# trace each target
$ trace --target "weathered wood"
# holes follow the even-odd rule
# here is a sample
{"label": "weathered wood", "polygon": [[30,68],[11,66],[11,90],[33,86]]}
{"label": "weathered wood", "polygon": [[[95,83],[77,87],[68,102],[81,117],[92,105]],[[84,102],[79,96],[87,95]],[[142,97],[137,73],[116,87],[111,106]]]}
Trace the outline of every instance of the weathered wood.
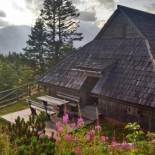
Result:
{"label": "weathered wood", "polygon": [[[79,98],[81,106],[84,106],[93,102],[91,95],[96,96],[99,100],[102,111],[104,115],[115,117],[119,120],[126,121],[137,121],[145,127],[151,128],[155,128],[154,118],[155,116],[154,112],[155,106],[155,63],[154,59],[155,55],[155,15],[121,6],[117,9],[94,40],[84,46],[77,51],[68,56],[62,61],[50,72],[39,81],[44,84],[50,88],[52,94],[59,95],[58,91],[65,95],[60,97],[68,97]],[[105,101],[104,96],[115,100],[113,101]],[[95,82],[94,78],[98,78]],[[122,102],[118,104],[121,100]]]}

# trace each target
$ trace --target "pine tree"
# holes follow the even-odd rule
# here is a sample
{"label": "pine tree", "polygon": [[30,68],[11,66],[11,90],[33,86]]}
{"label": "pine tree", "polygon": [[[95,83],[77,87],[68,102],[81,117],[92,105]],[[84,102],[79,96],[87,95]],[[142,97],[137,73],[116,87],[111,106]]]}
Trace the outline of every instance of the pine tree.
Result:
{"label": "pine tree", "polygon": [[28,61],[30,65],[37,73],[41,73],[45,72],[46,68],[46,57],[47,59],[45,44],[46,37],[46,33],[43,21],[41,18],[38,18],[34,26],[31,30],[31,34],[29,36],[29,40],[27,42],[27,47],[23,49],[25,52],[25,57]]}
{"label": "pine tree", "polygon": [[71,1],[72,0],[45,0],[43,5],[43,9],[41,11],[41,16],[44,21],[46,28],[47,32],[47,36],[46,40],[48,53],[49,62],[53,64],[55,64],[63,58],[66,53],[64,52],[67,51],[73,48],[73,42],[78,40],[82,40],[82,34],[77,32],[77,28],[79,27],[79,22],[77,19],[78,15],[79,17],[79,13],[78,11],[73,5]]}

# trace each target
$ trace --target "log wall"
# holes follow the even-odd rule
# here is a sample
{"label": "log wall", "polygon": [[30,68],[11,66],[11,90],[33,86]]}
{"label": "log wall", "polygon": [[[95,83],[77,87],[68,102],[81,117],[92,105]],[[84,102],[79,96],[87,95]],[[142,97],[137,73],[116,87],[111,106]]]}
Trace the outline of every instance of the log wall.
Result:
{"label": "log wall", "polygon": [[116,100],[103,97],[99,97],[99,109],[102,114],[103,112],[104,117],[110,117],[114,119],[118,120],[122,122],[138,122],[144,129],[155,130],[155,110],[147,107],[141,106],[134,104],[133,105],[129,103],[121,101],[118,101]]}

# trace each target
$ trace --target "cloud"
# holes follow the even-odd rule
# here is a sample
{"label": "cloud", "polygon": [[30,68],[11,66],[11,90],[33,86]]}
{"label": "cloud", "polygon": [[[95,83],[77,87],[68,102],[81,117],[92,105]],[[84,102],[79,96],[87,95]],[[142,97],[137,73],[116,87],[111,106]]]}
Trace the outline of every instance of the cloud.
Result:
{"label": "cloud", "polygon": [[0,10],[0,17],[6,17],[6,13],[4,11]]}
{"label": "cloud", "polygon": [[[8,54],[9,51],[12,52],[14,51],[18,53],[21,52],[24,47],[26,47],[26,42],[28,38],[28,34],[30,34],[31,28],[32,27],[24,26],[7,26],[1,29],[0,30],[0,53],[7,54]],[[92,40],[93,40],[96,35],[99,31],[100,30],[95,23],[86,22],[82,21],[80,24],[79,32],[82,32],[84,36],[84,38],[83,40],[79,42],[75,42],[75,47],[78,47],[82,46]]]}
{"label": "cloud", "polygon": [[44,0],[25,0],[26,5],[27,9],[31,10],[34,14],[38,16],[38,14],[39,14],[41,9],[43,5]]}
{"label": "cloud", "polygon": [[93,23],[82,21],[81,20],[79,29],[78,31],[83,33],[84,38],[83,40],[79,42],[79,41],[74,43],[75,47],[80,47],[93,40],[97,34],[100,30],[97,26],[96,23]]}
{"label": "cloud", "polygon": [[13,8],[15,8],[17,10],[21,12],[24,10],[24,7],[21,7],[20,5],[13,1],[12,4]]}
{"label": "cloud", "polygon": [[117,3],[117,1],[115,0],[97,0],[102,6],[103,4],[105,8],[110,9],[114,9]]}
{"label": "cloud", "polygon": [[8,25],[10,24],[6,21],[2,19],[0,19],[0,27],[4,27]]}
{"label": "cloud", "polygon": [[148,11],[152,13],[155,13],[155,2],[151,3],[150,5],[146,6],[145,6],[147,10]]}
{"label": "cloud", "polygon": [[82,2],[82,0],[72,0],[73,5],[74,4],[78,4]]}
{"label": "cloud", "polygon": [[94,11],[89,12],[87,11],[80,11],[80,15],[79,19],[83,21],[93,22],[97,20],[96,16],[96,12]]}

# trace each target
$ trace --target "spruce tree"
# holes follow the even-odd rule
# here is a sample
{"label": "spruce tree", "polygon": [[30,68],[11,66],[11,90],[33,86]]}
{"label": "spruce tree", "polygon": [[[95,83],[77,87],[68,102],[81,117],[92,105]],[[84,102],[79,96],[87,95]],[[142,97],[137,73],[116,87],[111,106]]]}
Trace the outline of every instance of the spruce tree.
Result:
{"label": "spruce tree", "polygon": [[67,49],[72,49],[73,47],[73,42],[78,40],[82,40],[82,34],[77,32],[77,28],[79,27],[79,22],[77,19],[78,15],[79,17],[79,13],[78,11],[73,5],[71,0],[45,0],[43,5],[43,9],[41,11],[41,16],[44,21],[47,33],[46,41],[47,45],[48,56],[50,64],[55,64],[61,60],[64,56],[66,53],[64,52],[69,50]]}
{"label": "spruce tree", "polygon": [[47,59],[46,51],[45,47],[46,33],[43,21],[41,18],[38,18],[34,26],[31,30],[31,35],[30,33],[29,38],[27,42],[27,47],[23,49],[25,52],[25,57],[28,61],[30,66],[34,69],[36,73],[41,73],[45,72],[46,68],[46,57]]}

